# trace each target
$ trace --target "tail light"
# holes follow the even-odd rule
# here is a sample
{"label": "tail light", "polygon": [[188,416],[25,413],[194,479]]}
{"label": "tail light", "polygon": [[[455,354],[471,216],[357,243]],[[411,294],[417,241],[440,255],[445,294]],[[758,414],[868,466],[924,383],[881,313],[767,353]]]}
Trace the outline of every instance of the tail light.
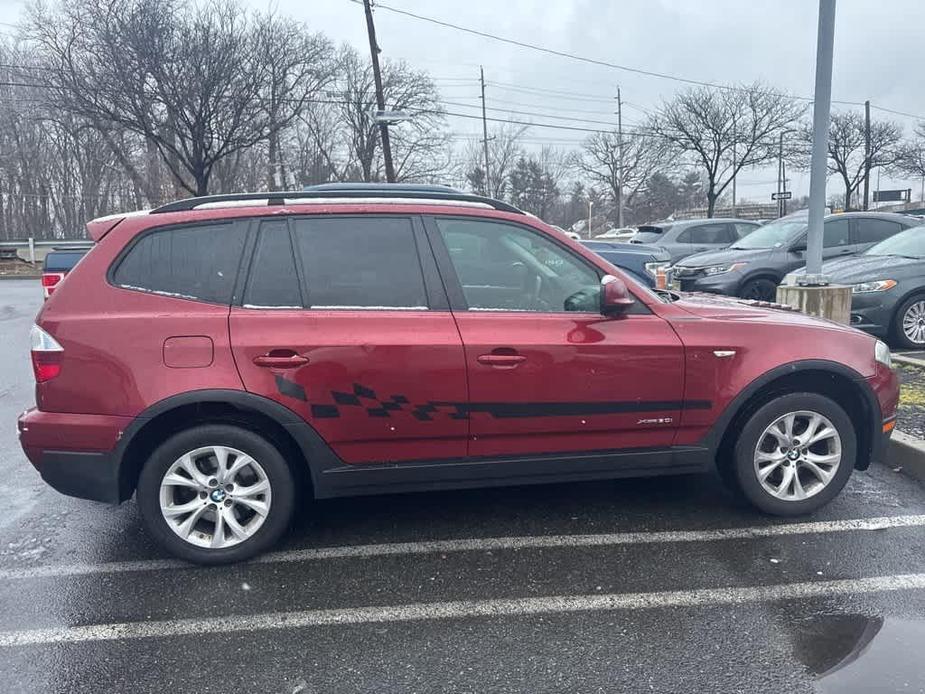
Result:
{"label": "tail light", "polygon": [[31,341],[31,357],[36,383],[43,383],[56,377],[60,372],[63,348],[52,336],[37,325],[33,325],[30,335]]}
{"label": "tail light", "polygon": [[65,273],[59,272],[43,272],[41,279],[41,286],[42,284],[44,298],[46,299],[54,292],[56,287],[65,278]]}

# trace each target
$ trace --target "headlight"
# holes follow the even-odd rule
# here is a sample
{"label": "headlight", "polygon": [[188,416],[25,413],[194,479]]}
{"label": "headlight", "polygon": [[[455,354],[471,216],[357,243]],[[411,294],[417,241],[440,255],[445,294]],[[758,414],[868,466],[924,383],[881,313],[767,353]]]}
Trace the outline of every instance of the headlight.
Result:
{"label": "headlight", "polygon": [[897,282],[891,279],[886,279],[860,283],[853,285],[852,289],[853,293],[862,293],[886,291],[896,286]]}
{"label": "headlight", "polygon": [[891,352],[887,344],[877,339],[875,346],[875,361],[880,363],[888,368],[892,368]]}
{"label": "headlight", "polygon": [[738,262],[730,264],[711,266],[703,268],[704,274],[708,276],[730,272],[738,270],[746,266],[748,264],[744,262]]}

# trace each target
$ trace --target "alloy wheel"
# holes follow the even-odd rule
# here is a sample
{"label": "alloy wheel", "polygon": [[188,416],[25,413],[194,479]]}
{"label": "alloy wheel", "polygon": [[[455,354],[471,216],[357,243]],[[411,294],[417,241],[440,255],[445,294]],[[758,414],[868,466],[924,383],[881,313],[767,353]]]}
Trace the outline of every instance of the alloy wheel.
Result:
{"label": "alloy wheel", "polygon": [[925,344],[925,301],[916,301],[907,308],[902,318],[902,329],[904,334],[909,341],[918,344]]}
{"label": "alloy wheel", "polygon": [[835,476],[841,462],[842,454],[841,438],[836,428],[828,418],[816,412],[803,410],[783,415],[774,420],[759,437],[754,454],[754,470],[763,489],[773,497],[786,501],[800,501],[816,495],[828,485]]}
{"label": "alloy wheel", "polygon": [[159,493],[160,511],[171,530],[183,540],[199,547],[220,549],[234,546],[252,537],[261,528],[269,513],[271,502],[271,486],[264,468],[252,457],[234,448],[216,445],[197,448],[181,456],[168,469],[161,481]]}

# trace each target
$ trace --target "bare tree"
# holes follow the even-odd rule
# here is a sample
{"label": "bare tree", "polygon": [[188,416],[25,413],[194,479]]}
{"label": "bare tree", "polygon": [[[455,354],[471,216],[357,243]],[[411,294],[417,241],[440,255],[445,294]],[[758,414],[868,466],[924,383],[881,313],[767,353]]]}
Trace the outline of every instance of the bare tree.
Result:
{"label": "bare tree", "polygon": [[573,156],[573,163],[577,172],[605,191],[611,205],[615,205],[622,185],[624,202],[627,206],[631,206],[635,197],[646,184],[652,174],[660,168],[665,161],[666,147],[661,139],[639,134],[624,134],[622,167],[619,152],[619,135],[615,132],[602,132],[594,134],[584,141],[581,151]]}
{"label": "bare tree", "polygon": [[[311,131],[319,155],[327,164],[336,179],[376,181],[384,178],[384,167],[378,126],[374,119],[376,109],[375,84],[371,65],[352,47],[346,45],[340,52],[336,81],[328,92],[327,103],[309,109],[303,121]],[[382,65],[383,89],[387,111],[405,111],[411,118],[389,129],[397,181],[420,181],[438,179],[449,167],[449,140],[444,128],[445,118],[434,81],[425,73],[414,69],[400,61],[384,61]]]}
{"label": "bare tree", "polygon": [[769,162],[777,156],[776,134],[796,121],[805,108],[786,96],[774,93],[759,82],[749,86],[719,89],[704,87],[683,92],[665,104],[648,125],[648,133],[659,138],[675,153],[686,158],[703,172],[707,185],[706,192],[708,216],[712,216],[718,199],[741,170]]}
{"label": "bare tree", "polygon": [[925,123],[920,123],[916,129],[916,138],[911,142],[906,144],[902,149],[900,160],[896,163],[896,168],[901,172],[921,179],[921,199],[925,203]]}
{"label": "bare tree", "polygon": [[481,143],[471,143],[465,156],[466,164],[465,177],[469,185],[476,193],[497,199],[505,199],[510,189],[510,175],[517,161],[523,154],[522,139],[529,126],[502,125],[489,131],[488,139],[490,179],[486,181],[484,166],[484,151]]}
{"label": "bare tree", "polygon": [[57,108],[88,119],[103,130],[114,127],[139,134],[155,149],[178,184],[194,195],[206,195],[214,167],[222,160],[271,137],[295,118],[300,106],[326,79],[326,68],[317,64],[318,53],[326,43],[321,37],[309,37],[308,46],[319,45],[304,56],[304,64],[293,65],[293,46],[271,40],[275,21],[246,13],[234,0],[214,0],[201,6],[178,0],[61,0],[53,10],[39,4],[32,7],[29,23],[30,34],[45,54],[49,92]]}
{"label": "bare tree", "polygon": [[[853,200],[864,179],[866,170],[881,167],[892,167],[899,163],[903,157],[901,125],[886,121],[870,121],[870,163],[865,167],[865,117],[861,112],[849,111],[831,114],[830,127],[827,145],[829,173],[841,177],[844,187],[844,209],[851,209]],[[797,166],[807,167],[812,140],[812,127],[808,125],[801,130],[800,141],[801,151],[796,158]]]}

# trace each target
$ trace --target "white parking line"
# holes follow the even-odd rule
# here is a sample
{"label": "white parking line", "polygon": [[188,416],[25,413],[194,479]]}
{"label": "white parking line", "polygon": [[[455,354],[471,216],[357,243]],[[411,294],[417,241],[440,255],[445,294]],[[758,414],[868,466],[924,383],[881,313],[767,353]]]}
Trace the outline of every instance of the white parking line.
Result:
{"label": "white parking line", "polygon": [[[410,555],[475,551],[629,545],[653,543],[680,543],[751,539],[774,537],[925,526],[925,515],[906,515],[856,519],[810,522],[708,530],[639,532],[579,535],[524,536],[355,545],[267,553],[248,563],[255,564],[270,564],[346,558],[365,558],[395,555]],[[140,560],[94,564],[52,565],[22,568],[0,569],[0,580],[34,579],[98,574],[197,568],[191,564],[174,560]]]}
{"label": "white parking line", "polygon": [[332,625],[358,625],[378,623],[481,617],[513,617],[543,614],[678,607],[705,607],[842,595],[853,595],[925,588],[925,573],[761,586],[656,592],[443,602],[321,610],[282,612],[211,618],[101,624],[81,626],[0,632],[0,647],[8,647],[183,636],[206,633],[250,632]]}

